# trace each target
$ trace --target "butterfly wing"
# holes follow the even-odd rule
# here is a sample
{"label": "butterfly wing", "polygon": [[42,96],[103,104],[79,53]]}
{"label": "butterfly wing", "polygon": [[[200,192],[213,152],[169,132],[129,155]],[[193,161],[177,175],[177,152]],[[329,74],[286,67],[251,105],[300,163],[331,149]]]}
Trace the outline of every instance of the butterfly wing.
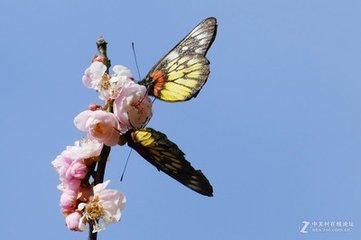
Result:
{"label": "butterfly wing", "polygon": [[198,93],[206,82],[210,72],[208,59],[205,56],[208,50],[212,44],[216,36],[217,26],[216,18],[211,17],[204,20],[199,24],[182,40],[167,54],[154,66],[148,74],[139,84],[145,85],[148,89],[148,94],[165,101],[174,102],[185,101],[197,96]]}
{"label": "butterfly wing", "polygon": [[128,131],[125,136],[130,147],[136,150],[139,154],[160,171],[162,171],[176,180],[193,190],[203,195],[209,196],[213,196],[213,189],[208,180],[200,170],[195,170],[188,161],[184,157],[185,154],[179,149],[177,145],[169,140],[166,135],[151,128],[144,128],[144,129]]}

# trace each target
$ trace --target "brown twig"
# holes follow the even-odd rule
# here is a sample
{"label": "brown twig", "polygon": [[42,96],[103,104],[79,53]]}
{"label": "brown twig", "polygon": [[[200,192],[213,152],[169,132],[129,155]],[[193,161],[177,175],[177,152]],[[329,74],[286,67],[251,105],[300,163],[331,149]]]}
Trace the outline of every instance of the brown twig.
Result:
{"label": "brown twig", "polygon": [[[95,169],[93,174],[94,180],[94,186],[100,183],[103,183],[104,179],[106,165],[111,149],[111,147],[104,145],[101,152],[100,156],[100,160],[97,163],[96,171]],[[103,56],[105,60],[104,64],[107,66],[107,73],[109,73],[110,64],[110,60],[108,59],[106,49],[107,51],[107,43],[102,36],[96,42],[99,53],[99,55]],[[88,240],[97,240],[97,233],[93,233],[93,225],[89,223],[89,235]],[[111,107],[109,110],[112,111]]]}

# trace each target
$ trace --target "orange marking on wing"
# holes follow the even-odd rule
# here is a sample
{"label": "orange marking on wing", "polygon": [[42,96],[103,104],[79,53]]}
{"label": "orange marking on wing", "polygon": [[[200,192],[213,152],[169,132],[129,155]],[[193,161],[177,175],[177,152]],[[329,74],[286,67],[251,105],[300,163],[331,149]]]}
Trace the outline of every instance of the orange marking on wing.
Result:
{"label": "orange marking on wing", "polygon": [[164,72],[162,70],[158,70],[150,74],[150,76],[154,81],[153,92],[154,96],[159,97],[159,93],[162,89],[164,85],[165,82],[164,77]]}

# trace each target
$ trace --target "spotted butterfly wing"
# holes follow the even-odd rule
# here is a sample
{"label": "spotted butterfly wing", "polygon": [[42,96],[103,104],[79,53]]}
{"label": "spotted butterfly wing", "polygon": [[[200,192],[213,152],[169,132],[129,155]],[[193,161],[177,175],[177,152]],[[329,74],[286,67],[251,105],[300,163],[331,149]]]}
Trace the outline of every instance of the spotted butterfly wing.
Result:
{"label": "spotted butterfly wing", "polygon": [[179,149],[177,145],[169,140],[166,135],[151,128],[145,128],[137,130],[130,130],[125,135],[128,145],[135,150],[144,158],[153,165],[160,171],[162,171],[176,180],[193,190],[203,195],[209,196],[213,196],[213,189],[208,180],[200,170],[195,170],[188,161],[184,157],[185,154]]}
{"label": "spotted butterfly wing", "polygon": [[186,101],[196,96],[206,82],[210,72],[208,59],[205,56],[208,50],[212,44],[215,38],[217,29],[217,23],[216,18],[211,17],[204,20],[199,24],[182,40],[167,54],[155,65],[143,80],[138,83],[144,85],[148,88],[148,94],[164,101],[173,102]]}

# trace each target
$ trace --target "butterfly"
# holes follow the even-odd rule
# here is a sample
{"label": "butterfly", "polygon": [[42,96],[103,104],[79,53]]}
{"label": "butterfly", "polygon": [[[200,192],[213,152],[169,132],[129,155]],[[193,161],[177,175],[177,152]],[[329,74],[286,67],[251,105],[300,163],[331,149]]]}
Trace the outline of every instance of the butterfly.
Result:
{"label": "butterfly", "polygon": [[159,61],[154,66],[149,72],[144,79],[138,82],[140,84],[146,86],[148,90],[148,94],[164,101],[171,102],[175,102],[186,101],[194,97],[196,97],[203,86],[206,82],[210,72],[209,62],[205,55],[215,39],[217,31],[217,20],[213,17],[209,17],[200,23],[183,39]]}
{"label": "butterfly", "polygon": [[[198,93],[206,82],[210,72],[209,67],[209,62],[205,55],[215,39],[217,28],[217,23],[216,18],[211,17],[204,20],[200,23],[153,67],[143,80],[139,81],[138,83],[147,87],[148,95],[153,96],[161,100],[169,102],[175,102],[186,101],[197,96]],[[213,196],[213,188],[208,180],[200,170],[194,169],[192,165],[186,160],[185,155],[176,144],[169,140],[166,135],[151,128],[141,128],[143,129],[129,130],[125,135],[126,141],[130,147],[136,151],[151,164],[171,177],[193,190],[203,195],[209,196]]]}

